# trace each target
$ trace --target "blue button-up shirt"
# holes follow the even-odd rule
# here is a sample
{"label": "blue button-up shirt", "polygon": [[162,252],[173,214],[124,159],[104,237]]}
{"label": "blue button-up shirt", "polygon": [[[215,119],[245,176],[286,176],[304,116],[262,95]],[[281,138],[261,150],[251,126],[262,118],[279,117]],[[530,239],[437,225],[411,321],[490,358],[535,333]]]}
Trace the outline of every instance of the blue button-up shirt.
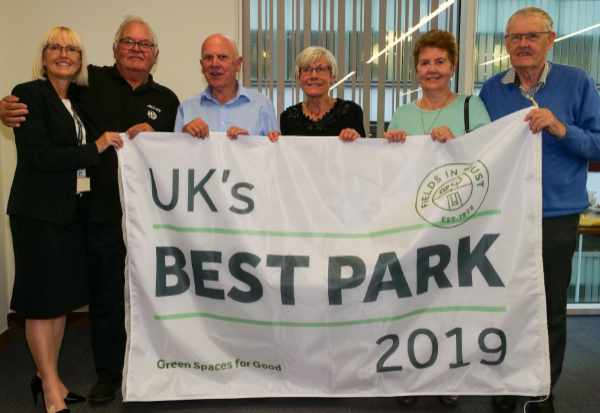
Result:
{"label": "blue button-up shirt", "polygon": [[179,106],[175,124],[175,132],[181,132],[184,125],[196,118],[201,118],[208,124],[211,131],[226,132],[229,127],[233,126],[245,129],[252,135],[264,135],[273,130],[279,130],[273,105],[268,98],[252,90],[239,86],[236,96],[229,101],[223,104],[213,97],[209,88],[205,89],[202,93],[186,100]]}

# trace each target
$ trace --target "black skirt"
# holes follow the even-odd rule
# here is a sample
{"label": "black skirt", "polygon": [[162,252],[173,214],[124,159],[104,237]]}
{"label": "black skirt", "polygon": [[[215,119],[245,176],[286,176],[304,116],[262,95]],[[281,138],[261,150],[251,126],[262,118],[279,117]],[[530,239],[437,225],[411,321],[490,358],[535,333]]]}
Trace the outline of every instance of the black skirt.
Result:
{"label": "black skirt", "polygon": [[11,305],[12,309],[26,318],[35,319],[44,319],[60,317],[89,303],[88,279],[86,269],[85,225],[83,218],[69,224],[58,224],[15,215],[10,215],[10,222],[15,260],[15,277]]}

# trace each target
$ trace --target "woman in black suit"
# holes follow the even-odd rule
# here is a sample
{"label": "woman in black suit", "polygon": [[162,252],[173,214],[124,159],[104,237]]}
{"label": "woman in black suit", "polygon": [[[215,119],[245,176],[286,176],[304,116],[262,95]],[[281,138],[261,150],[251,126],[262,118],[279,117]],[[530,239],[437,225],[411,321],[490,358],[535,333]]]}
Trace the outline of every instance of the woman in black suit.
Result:
{"label": "woman in black suit", "polygon": [[47,412],[69,412],[65,405],[86,399],[68,391],[58,374],[57,363],[65,326],[66,314],[88,303],[88,291],[85,267],[85,248],[84,225],[90,188],[90,182],[85,169],[98,163],[102,152],[111,147],[122,147],[122,141],[117,133],[107,132],[93,142],[93,133],[87,132],[81,116],[85,109],[78,104],[87,82],[87,67],[79,36],[68,27],[55,27],[49,31],[41,45],[38,61],[33,67],[36,80],[16,86],[12,94],[28,105],[28,121],[14,129],[17,151],[17,165],[8,204],[15,259],[15,279],[11,304],[11,308],[25,317],[26,339],[37,369],[30,385],[35,403],[41,391]]}

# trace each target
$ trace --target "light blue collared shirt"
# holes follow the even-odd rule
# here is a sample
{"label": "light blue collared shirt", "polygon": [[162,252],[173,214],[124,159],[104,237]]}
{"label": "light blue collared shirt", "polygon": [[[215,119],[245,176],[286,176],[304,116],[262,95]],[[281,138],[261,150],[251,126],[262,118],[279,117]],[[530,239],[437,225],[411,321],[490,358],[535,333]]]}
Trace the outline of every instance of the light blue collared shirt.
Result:
{"label": "light blue collared shirt", "polygon": [[229,127],[234,126],[246,129],[250,135],[264,135],[273,130],[279,130],[273,105],[268,98],[252,90],[239,86],[236,96],[226,103],[222,104],[212,96],[210,88],[206,89],[201,93],[181,103],[178,109],[175,125],[175,132],[181,132],[184,125],[196,118],[200,117],[208,124],[211,131],[226,132]]}

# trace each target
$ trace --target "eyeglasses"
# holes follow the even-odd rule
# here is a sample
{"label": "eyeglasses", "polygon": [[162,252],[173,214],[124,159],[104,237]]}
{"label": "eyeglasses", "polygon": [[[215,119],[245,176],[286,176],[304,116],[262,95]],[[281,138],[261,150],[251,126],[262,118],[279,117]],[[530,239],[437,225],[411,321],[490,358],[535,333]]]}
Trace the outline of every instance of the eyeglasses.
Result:
{"label": "eyeglasses", "polygon": [[145,40],[137,41],[133,39],[129,38],[123,38],[119,40],[119,44],[123,46],[124,48],[129,49],[134,49],[136,45],[137,46],[142,50],[147,51],[153,49],[155,46],[155,44],[149,41]]}
{"label": "eyeglasses", "polygon": [[530,42],[535,42],[539,41],[542,36],[543,35],[551,33],[550,31],[544,31],[542,32],[537,32],[519,33],[505,34],[504,39],[511,43],[517,43],[524,39]]}
{"label": "eyeglasses", "polygon": [[318,75],[319,75],[323,74],[327,72],[331,72],[331,68],[332,67],[328,66],[319,65],[319,66],[312,67],[310,66],[306,66],[300,67],[300,73],[303,75],[307,75],[312,73],[313,72]]}
{"label": "eyeglasses", "polygon": [[46,44],[45,49],[46,50],[53,53],[59,54],[63,52],[63,50],[67,54],[73,55],[82,53],[80,48],[76,46],[70,45],[63,46],[57,43],[48,43],[50,44]]}

